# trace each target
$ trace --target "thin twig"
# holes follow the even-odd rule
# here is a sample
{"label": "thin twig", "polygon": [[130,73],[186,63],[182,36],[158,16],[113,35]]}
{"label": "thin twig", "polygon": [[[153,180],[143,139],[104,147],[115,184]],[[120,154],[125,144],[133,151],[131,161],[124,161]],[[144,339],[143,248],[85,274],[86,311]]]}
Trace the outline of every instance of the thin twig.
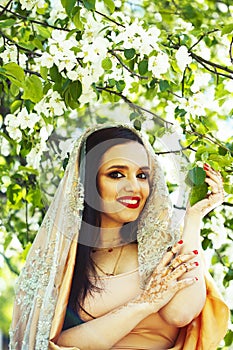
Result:
{"label": "thin twig", "polygon": [[189,49],[188,51],[191,52],[191,51],[195,46],[199,44],[199,42],[200,42],[206,37],[204,36],[208,36],[208,35],[218,31],[221,29],[215,29],[210,31],[206,33],[205,33],[202,35],[201,36],[197,41],[197,42],[192,45]]}
{"label": "thin twig", "polygon": [[[11,14],[17,18],[24,19],[22,20],[28,21],[32,23],[34,23],[42,26],[51,28],[56,29],[63,31],[70,32],[70,30],[66,28],[59,27],[52,25],[48,24],[47,22],[43,22],[36,20],[31,19],[25,16],[19,14],[8,9],[6,11]],[[1,8],[5,9],[4,8],[1,4],[0,7]]]}
{"label": "thin twig", "polygon": [[202,139],[205,139],[221,147],[232,154],[233,154],[233,151],[232,151],[228,148],[223,145],[217,140],[216,139],[214,140],[205,135],[202,134],[194,130],[192,126],[191,125],[192,131],[185,130],[187,131],[185,132],[191,135],[195,135],[198,136]]}
{"label": "thin twig", "polygon": [[104,14],[96,10],[95,11],[95,12],[105,18],[111,22],[115,23],[115,24],[124,28],[126,27],[122,24],[116,21]]}
{"label": "thin twig", "polygon": [[207,65],[200,60],[196,58],[195,58],[197,61],[198,62],[207,70],[212,73],[213,73],[218,76],[223,76],[230,79],[233,79],[233,76],[219,72],[217,70],[215,66],[214,69],[210,69]]}
{"label": "thin twig", "polygon": [[34,51],[32,51],[23,47],[17,43],[11,38],[6,35],[1,31],[0,32],[0,33],[4,39],[10,42],[14,45],[20,50],[22,50],[30,54],[31,55],[39,57],[43,56],[41,54],[37,53]]}
{"label": "thin twig", "polygon": [[233,74],[233,70],[232,70],[229,68],[228,67],[224,67],[218,64],[207,60],[197,55],[192,52],[190,52],[190,53],[192,57],[200,62],[202,62],[213,67],[224,71],[229,73]]}
{"label": "thin twig", "polygon": [[232,37],[229,50],[229,54],[232,65],[233,63],[233,58],[232,53],[233,49],[232,51],[233,47],[233,37]]}
{"label": "thin twig", "polygon": [[7,11],[7,9],[12,2],[14,0],[9,0],[9,1],[4,8],[3,6],[0,7],[4,9],[0,12],[0,17],[5,13],[3,12]]}
{"label": "thin twig", "polygon": [[153,112],[145,108],[138,105],[137,105],[131,101],[125,96],[121,94],[121,93],[114,90],[111,90],[105,87],[102,87],[96,86],[96,89],[101,91],[105,91],[111,94],[113,94],[122,98],[129,106],[135,110],[140,111],[142,111],[152,115],[154,118],[159,120],[165,124],[167,126],[168,124],[173,125],[173,123],[167,121],[161,117],[157,115]]}
{"label": "thin twig", "polygon": [[135,72],[131,71],[129,67],[125,64],[124,63],[121,59],[114,51],[115,50],[110,50],[109,52],[115,57],[124,68],[134,76],[138,77],[140,79],[144,79],[148,80],[148,77],[142,76],[138,74]]}

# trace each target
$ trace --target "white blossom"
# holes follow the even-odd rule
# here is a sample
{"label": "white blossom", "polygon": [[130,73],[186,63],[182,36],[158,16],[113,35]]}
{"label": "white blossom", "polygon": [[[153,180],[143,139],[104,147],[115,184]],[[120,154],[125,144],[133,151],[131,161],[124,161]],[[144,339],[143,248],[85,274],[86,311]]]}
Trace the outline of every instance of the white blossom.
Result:
{"label": "white blossom", "polygon": [[65,104],[60,95],[57,91],[54,91],[50,89],[41,101],[40,101],[34,106],[34,110],[39,114],[43,114],[47,117],[57,115],[55,116],[59,116],[63,114],[66,109],[66,108]]}
{"label": "white blossom", "polygon": [[177,63],[178,66],[181,71],[184,71],[186,67],[186,66],[192,62],[192,59],[188,50],[186,46],[182,45],[177,51],[175,55]]}
{"label": "white blossom", "polygon": [[22,133],[20,129],[19,128],[20,124],[20,120],[14,115],[12,114],[8,114],[5,119],[6,130],[8,131],[10,137],[15,140],[20,141],[22,138]]}
{"label": "white blossom", "polygon": [[42,67],[52,68],[51,67],[53,66],[54,62],[54,57],[48,53],[46,52],[44,52],[40,58],[35,59],[36,63],[37,62],[39,61]]}
{"label": "white blossom", "polygon": [[54,23],[58,18],[61,19],[61,20],[66,18],[67,16],[65,9],[62,5],[60,0],[53,0],[53,5],[51,10],[49,19],[48,20],[49,24],[54,24]]}
{"label": "white blossom", "polygon": [[53,130],[53,126],[49,124],[47,125],[45,125],[41,127],[40,131],[39,135],[40,133],[40,138],[42,141],[42,142],[46,141],[51,134]]}
{"label": "white blossom", "polygon": [[108,49],[109,41],[105,38],[99,37],[95,39],[93,43],[89,43],[82,40],[81,41],[80,43],[82,47],[82,52],[76,55],[78,56],[76,57],[83,58],[83,62],[85,63],[89,62],[94,63],[101,61],[106,55],[108,51]]}
{"label": "white blossom", "polygon": [[1,155],[5,156],[6,158],[10,153],[11,149],[9,141],[4,137],[2,135],[0,138],[0,151]]}
{"label": "white blossom", "polygon": [[60,95],[57,91],[53,91],[49,97],[50,97],[49,101],[51,112],[52,110],[53,115],[57,115],[58,116],[63,114],[66,108],[65,104],[62,99]]}
{"label": "white blossom", "polygon": [[195,93],[199,91],[201,88],[206,87],[208,86],[211,79],[212,78],[210,74],[209,73],[205,73],[199,72],[201,73],[196,73],[194,77],[194,81],[192,86],[191,87],[191,91]]}
{"label": "white blossom", "polygon": [[23,130],[27,128],[31,129],[29,131],[30,134],[32,132],[35,125],[40,119],[40,117],[38,114],[34,113],[28,113],[28,112],[25,106],[18,114],[17,117],[19,124],[20,128]]}
{"label": "white blossom", "polygon": [[68,139],[64,141],[63,140],[59,142],[59,148],[61,151],[60,156],[62,160],[66,158],[68,153],[70,153],[72,150],[75,140],[76,139],[70,138],[72,139]]}
{"label": "white blossom", "polygon": [[20,4],[21,2],[22,9],[31,10],[36,7],[41,8],[43,8],[45,4],[44,0],[20,0]]}
{"label": "white blossom", "polygon": [[33,147],[27,156],[26,155],[27,164],[28,166],[32,166],[35,169],[40,169],[40,163],[43,152],[47,150],[47,148],[46,143],[42,141],[43,142],[38,143],[34,148]]}
{"label": "white blossom", "polygon": [[149,59],[148,65],[148,69],[152,72],[154,76],[160,78],[162,74],[165,74],[169,68],[170,67],[169,63],[169,59],[167,54],[163,52],[159,52],[157,56],[156,57],[152,56]]}
{"label": "white blossom", "polygon": [[92,87],[88,87],[84,85],[83,88],[82,94],[79,98],[79,102],[81,103],[81,106],[87,103],[91,102],[96,101],[96,97],[97,97],[95,92],[94,92]]}
{"label": "white blossom", "polygon": [[0,56],[5,64],[12,62],[14,62],[18,64],[23,68],[25,68],[26,67],[27,57],[25,54],[19,53],[16,47],[17,46],[10,46],[6,44],[5,49],[1,54],[0,52]]}

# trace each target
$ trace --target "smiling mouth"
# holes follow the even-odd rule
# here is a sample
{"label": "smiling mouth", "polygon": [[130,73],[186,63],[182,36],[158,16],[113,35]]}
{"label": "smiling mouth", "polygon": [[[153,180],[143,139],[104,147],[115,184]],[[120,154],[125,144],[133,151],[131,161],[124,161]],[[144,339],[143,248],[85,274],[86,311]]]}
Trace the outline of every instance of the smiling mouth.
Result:
{"label": "smiling mouth", "polygon": [[139,207],[140,201],[140,197],[134,197],[124,196],[126,197],[121,197],[116,200],[123,205],[128,208],[135,209]]}

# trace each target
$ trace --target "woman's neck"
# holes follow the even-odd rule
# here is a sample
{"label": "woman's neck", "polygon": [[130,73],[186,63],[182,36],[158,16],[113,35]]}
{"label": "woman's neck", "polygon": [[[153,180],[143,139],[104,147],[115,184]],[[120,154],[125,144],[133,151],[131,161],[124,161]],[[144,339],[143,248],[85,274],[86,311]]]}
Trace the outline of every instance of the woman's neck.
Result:
{"label": "woman's neck", "polygon": [[121,227],[111,228],[100,227],[99,239],[97,243],[97,247],[104,248],[115,247],[121,245],[123,242],[120,232]]}

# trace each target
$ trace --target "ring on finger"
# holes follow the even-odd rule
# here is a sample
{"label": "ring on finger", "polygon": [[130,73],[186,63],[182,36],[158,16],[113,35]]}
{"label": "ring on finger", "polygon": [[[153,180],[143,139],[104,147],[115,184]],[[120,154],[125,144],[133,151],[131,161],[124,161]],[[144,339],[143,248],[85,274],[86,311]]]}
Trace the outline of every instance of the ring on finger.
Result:
{"label": "ring on finger", "polygon": [[171,246],[170,245],[167,249],[167,252],[170,252],[174,255],[176,255],[176,252],[173,251],[173,247]]}
{"label": "ring on finger", "polygon": [[183,260],[181,258],[177,257],[176,260],[176,261],[178,264],[179,265],[183,263]]}
{"label": "ring on finger", "polygon": [[175,268],[171,263],[168,267],[168,268],[171,272],[175,270]]}
{"label": "ring on finger", "polygon": [[185,268],[186,272],[190,271],[189,270],[188,266],[185,262],[183,265]]}

